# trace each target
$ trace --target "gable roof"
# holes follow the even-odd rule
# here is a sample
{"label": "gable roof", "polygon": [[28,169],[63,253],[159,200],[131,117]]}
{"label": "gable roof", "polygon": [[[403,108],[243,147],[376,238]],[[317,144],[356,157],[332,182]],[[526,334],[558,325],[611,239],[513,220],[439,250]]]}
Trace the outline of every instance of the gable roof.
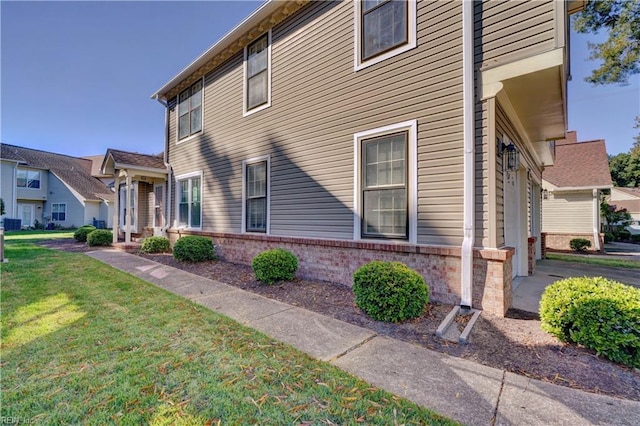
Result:
{"label": "gable roof", "polygon": [[86,200],[92,201],[109,200],[113,200],[113,193],[100,181],[91,175],[92,161],[86,159],[39,150],[21,147],[3,143],[0,147],[0,158],[3,158],[19,160],[24,166],[46,170],[50,171],[68,186]]}
{"label": "gable roof", "polygon": [[138,153],[119,150],[109,148],[104,158],[101,169],[104,170],[104,166],[110,156],[118,167],[115,168],[146,168],[166,170],[166,167],[164,163],[164,157],[162,153],[157,155],[142,154]]}
{"label": "gable roof", "polygon": [[616,190],[620,191],[632,196],[636,197],[640,199],[640,188],[636,187],[615,187]]}
{"label": "gable roof", "polygon": [[612,183],[604,140],[598,140],[582,142],[575,142],[575,137],[572,135],[556,144],[556,157],[554,165],[544,169],[542,178],[559,189],[566,188],[602,189],[612,187]]}
{"label": "gable roof", "polygon": [[107,178],[112,176],[108,175],[104,175],[102,172],[101,166],[104,160],[105,156],[104,154],[100,155],[96,155],[88,156],[81,157],[83,158],[92,161],[91,173],[93,177],[103,178]]}

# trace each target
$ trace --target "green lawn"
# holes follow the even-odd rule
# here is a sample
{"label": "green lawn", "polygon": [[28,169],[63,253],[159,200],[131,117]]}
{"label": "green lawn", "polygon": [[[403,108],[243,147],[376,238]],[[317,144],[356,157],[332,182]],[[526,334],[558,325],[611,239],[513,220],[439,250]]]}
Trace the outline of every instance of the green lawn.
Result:
{"label": "green lawn", "polygon": [[613,258],[609,259],[592,257],[571,255],[566,255],[546,252],[546,258],[552,260],[556,260],[576,263],[597,265],[601,266],[625,268],[640,269],[640,262],[631,260],[617,259]]}
{"label": "green lawn", "polygon": [[448,420],[414,404],[371,386],[326,363],[316,361],[296,350],[202,307],[81,254],[48,250],[9,235],[5,255],[11,260],[1,266],[2,352],[1,415],[41,424],[151,424],[155,425],[228,424],[392,424],[454,424]]}
{"label": "green lawn", "polygon": [[8,240],[15,241],[20,240],[24,242],[32,242],[50,239],[64,239],[73,238],[74,230],[22,230],[18,231],[4,231],[5,239]]}

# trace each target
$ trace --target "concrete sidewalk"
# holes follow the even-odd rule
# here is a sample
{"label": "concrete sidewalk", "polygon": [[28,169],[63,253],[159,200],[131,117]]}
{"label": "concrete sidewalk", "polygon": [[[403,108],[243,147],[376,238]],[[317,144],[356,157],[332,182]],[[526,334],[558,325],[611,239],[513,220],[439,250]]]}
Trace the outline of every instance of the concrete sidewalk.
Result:
{"label": "concrete sidewalk", "polygon": [[101,250],[86,253],[90,256],[116,268],[130,273],[169,291],[187,298],[283,342],[287,343],[314,357],[331,363],[377,386],[460,422],[471,425],[638,425],[640,421],[640,402],[618,399],[549,384],[432,351],[408,343],[377,335],[372,331],[273,300],[136,256],[115,250]]}

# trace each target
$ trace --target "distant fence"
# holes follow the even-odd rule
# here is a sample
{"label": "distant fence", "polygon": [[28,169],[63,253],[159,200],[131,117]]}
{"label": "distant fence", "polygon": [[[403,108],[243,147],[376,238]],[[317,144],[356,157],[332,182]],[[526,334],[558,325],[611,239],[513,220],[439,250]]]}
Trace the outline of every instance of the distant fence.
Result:
{"label": "distant fence", "polygon": [[602,224],[601,227],[601,232],[604,233],[609,232],[614,234],[619,233],[619,232],[624,230],[624,225],[608,225]]}

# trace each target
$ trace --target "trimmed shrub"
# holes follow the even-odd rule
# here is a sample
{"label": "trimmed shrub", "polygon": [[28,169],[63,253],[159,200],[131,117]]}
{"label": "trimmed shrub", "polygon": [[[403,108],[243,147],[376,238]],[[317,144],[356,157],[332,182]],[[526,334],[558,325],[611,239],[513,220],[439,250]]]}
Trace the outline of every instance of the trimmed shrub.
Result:
{"label": "trimmed shrub", "polygon": [[277,248],[264,251],[255,256],[252,262],[252,268],[257,280],[266,284],[272,284],[279,281],[290,281],[294,279],[298,266],[298,259],[293,253],[281,248]]}
{"label": "trimmed shrub", "polygon": [[180,238],[174,245],[173,252],[173,258],[181,261],[192,262],[199,262],[216,259],[215,252],[215,246],[212,240],[203,236],[195,236],[191,235]]}
{"label": "trimmed shrub", "polygon": [[155,253],[170,252],[170,242],[168,238],[164,237],[157,236],[154,236],[143,239],[141,246],[141,251],[147,253]]}
{"label": "trimmed shrub", "polygon": [[104,229],[97,229],[92,231],[87,235],[86,239],[88,246],[108,246],[112,244],[113,238],[113,234],[111,231]]}
{"label": "trimmed shrub", "polygon": [[615,235],[611,232],[606,232],[604,235],[604,241],[605,243],[609,243],[615,241]]}
{"label": "trimmed shrub", "polygon": [[541,299],[540,308],[541,328],[565,342],[572,342],[584,346],[613,361],[640,368],[640,289],[600,277],[584,277],[580,278],[569,278],[558,281],[546,288]]}
{"label": "trimmed shrub", "polygon": [[80,227],[74,232],[73,236],[76,241],[81,242],[87,242],[87,236],[88,234],[96,229],[94,226],[90,225],[85,225]]}
{"label": "trimmed shrub", "polygon": [[582,252],[586,251],[587,248],[591,247],[591,243],[589,240],[582,238],[577,238],[570,240],[570,246],[573,250],[578,252]]}
{"label": "trimmed shrub", "polygon": [[617,235],[617,241],[626,241],[630,239],[631,237],[631,236],[630,232],[623,229],[624,230],[620,230]]}
{"label": "trimmed shrub", "polygon": [[418,317],[422,315],[429,300],[429,290],[423,277],[415,271],[404,264],[399,262],[373,261],[359,268],[354,274],[353,290],[355,295],[355,303],[362,311],[375,320],[390,322],[399,322]]}

